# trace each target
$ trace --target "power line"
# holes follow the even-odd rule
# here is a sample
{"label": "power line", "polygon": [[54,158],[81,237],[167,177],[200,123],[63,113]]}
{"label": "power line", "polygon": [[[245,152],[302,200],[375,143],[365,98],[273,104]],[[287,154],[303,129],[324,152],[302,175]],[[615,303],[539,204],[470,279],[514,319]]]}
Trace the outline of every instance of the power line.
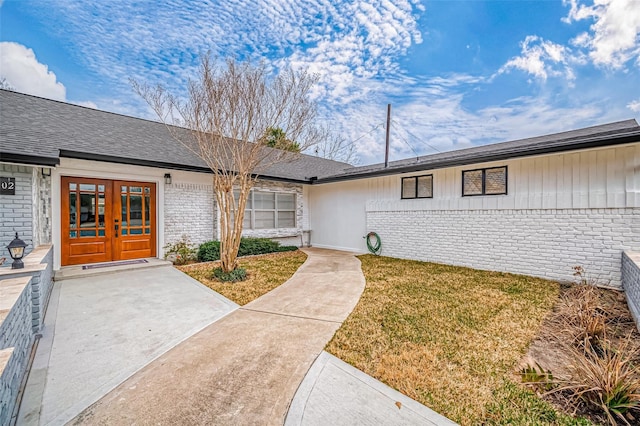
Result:
{"label": "power line", "polygon": [[406,129],[402,129],[415,139],[426,145],[430,148],[439,153],[443,153],[439,149],[429,143],[430,142],[423,141],[418,137],[411,132],[410,130],[405,128]]}
{"label": "power line", "polygon": [[[400,137],[411,150],[412,150],[416,157],[417,158],[420,156],[404,137],[402,134],[399,134]],[[393,121],[392,119],[392,125],[396,125],[397,124],[394,119]]]}

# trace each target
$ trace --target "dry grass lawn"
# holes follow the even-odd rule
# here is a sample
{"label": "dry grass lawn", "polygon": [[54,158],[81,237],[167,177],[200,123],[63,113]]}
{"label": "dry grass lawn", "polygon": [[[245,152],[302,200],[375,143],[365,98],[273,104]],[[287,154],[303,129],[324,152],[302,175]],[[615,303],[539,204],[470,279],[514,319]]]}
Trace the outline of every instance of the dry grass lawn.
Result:
{"label": "dry grass lawn", "polygon": [[300,251],[274,253],[243,258],[239,262],[241,267],[247,270],[248,277],[246,281],[231,283],[223,283],[211,277],[213,269],[219,266],[219,262],[210,262],[181,266],[177,268],[217,292],[240,305],[244,305],[265,294],[287,281],[304,262],[308,256]]}
{"label": "dry grass lawn", "polygon": [[367,284],[360,302],[327,346],[329,352],[405,394],[463,425],[488,424],[538,425],[543,424],[590,424],[584,420],[576,420],[559,413],[549,404],[514,382],[514,370],[538,331],[543,320],[558,300],[559,284],[550,281],[524,276],[427,263],[366,255],[360,257]]}

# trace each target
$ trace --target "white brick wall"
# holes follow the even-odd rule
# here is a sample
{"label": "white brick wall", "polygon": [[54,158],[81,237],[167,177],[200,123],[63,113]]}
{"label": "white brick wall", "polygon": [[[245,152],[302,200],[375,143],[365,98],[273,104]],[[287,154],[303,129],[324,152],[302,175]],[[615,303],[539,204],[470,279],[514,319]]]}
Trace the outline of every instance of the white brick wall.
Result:
{"label": "white brick wall", "polygon": [[637,326],[640,328],[640,252],[624,252],[622,255],[622,284],[625,291],[629,307],[636,321]]}
{"label": "white brick wall", "polygon": [[32,167],[4,164],[0,164],[0,176],[5,177],[15,177],[16,187],[15,195],[0,195],[0,257],[10,258],[6,246],[15,238],[15,232],[19,232],[19,237],[29,245],[26,250],[27,254],[34,246],[32,195]]}
{"label": "white brick wall", "polygon": [[205,184],[187,183],[178,182],[165,186],[164,203],[164,234],[165,244],[170,244],[179,241],[183,235],[187,235],[195,245],[214,239],[217,226],[214,205],[213,186]]}
{"label": "white brick wall", "polygon": [[[218,238],[218,218],[213,191],[213,185],[177,182],[170,185],[166,185],[164,197],[165,219],[164,237],[166,245],[180,240],[183,235],[188,235],[192,243],[197,244]],[[254,237],[263,237],[276,239],[285,244],[291,244],[300,245],[300,234],[303,222],[303,207],[304,203],[302,185],[280,182],[260,181],[253,187],[257,190],[295,193],[297,205],[296,228],[259,230],[248,229],[243,231],[243,236]]]}
{"label": "white brick wall", "polygon": [[565,209],[533,210],[501,210],[367,211],[367,230],[377,232],[382,239],[382,255],[458,265],[482,269],[517,273],[573,282],[573,266],[582,266],[590,276],[598,280],[599,284],[621,287],[620,267],[622,250],[640,250],[640,208],[621,209]]}

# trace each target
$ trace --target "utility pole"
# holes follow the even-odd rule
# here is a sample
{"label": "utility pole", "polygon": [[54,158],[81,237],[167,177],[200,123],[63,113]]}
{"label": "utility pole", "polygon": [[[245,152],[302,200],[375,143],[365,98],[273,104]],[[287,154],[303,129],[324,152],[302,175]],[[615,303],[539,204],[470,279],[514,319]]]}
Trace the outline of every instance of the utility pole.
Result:
{"label": "utility pole", "polygon": [[390,134],[390,130],[391,110],[391,104],[388,104],[387,109],[386,135],[386,141],[385,162],[385,168],[389,167],[388,166],[389,158]]}

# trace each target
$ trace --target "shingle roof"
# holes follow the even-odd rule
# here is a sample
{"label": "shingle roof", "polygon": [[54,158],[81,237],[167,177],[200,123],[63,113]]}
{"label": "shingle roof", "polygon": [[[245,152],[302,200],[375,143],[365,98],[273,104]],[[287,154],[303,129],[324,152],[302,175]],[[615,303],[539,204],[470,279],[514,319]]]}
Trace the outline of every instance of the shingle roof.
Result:
{"label": "shingle roof", "polygon": [[[160,123],[83,107],[4,90],[0,90],[0,161],[44,165],[58,165],[60,157],[89,159],[111,162],[207,172],[209,168],[199,157],[185,149],[171,137],[165,126]],[[277,164],[261,175],[265,178],[312,183],[316,184],[427,170],[536,155],[613,145],[640,141],[640,125],[633,119],[566,132],[482,146],[392,162],[386,168],[383,163],[359,167],[308,155],[300,155],[293,161]]]}
{"label": "shingle roof", "polygon": [[559,133],[524,139],[481,146],[446,152],[410,159],[390,162],[387,168],[383,163],[351,168],[339,173],[319,179],[315,183],[323,183],[427,170],[493,161],[499,161],[514,158],[592,148],[635,142],[640,142],[640,127],[634,118],[628,120]]}
{"label": "shingle roof", "polygon": [[[164,124],[157,122],[111,113],[0,89],[0,161],[7,161],[43,165],[57,165],[60,157],[91,159],[111,162],[207,172],[209,168],[199,157],[185,149],[172,138]],[[283,180],[308,182],[311,176],[327,176],[342,172],[352,165],[307,155],[299,155],[294,161],[279,163],[263,174],[263,177]]]}

